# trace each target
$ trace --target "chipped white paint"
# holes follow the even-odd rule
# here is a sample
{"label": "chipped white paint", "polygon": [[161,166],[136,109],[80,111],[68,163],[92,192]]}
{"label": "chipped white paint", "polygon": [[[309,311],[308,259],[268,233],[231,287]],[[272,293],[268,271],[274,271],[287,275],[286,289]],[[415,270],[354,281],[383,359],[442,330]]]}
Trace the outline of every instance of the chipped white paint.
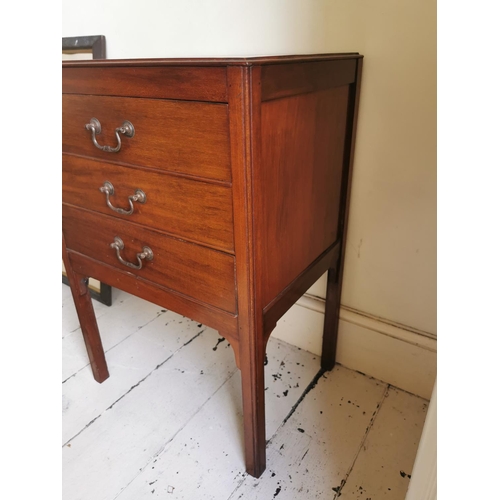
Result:
{"label": "chipped white paint", "polygon": [[187,345],[174,356],[157,368],[152,365],[152,371],[146,379],[141,376],[136,385],[127,395],[109,407],[90,425],[63,448],[63,497],[67,500],[83,498],[78,489],[81,485],[83,470],[86,483],[85,499],[94,500],[107,500],[116,497],[148,463],[152,461],[236,370],[230,349],[220,348],[215,352],[211,349],[217,341],[217,333],[207,329],[193,342]]}
{"label": "chipped white paint", "polygon": [[[164,450],[129,486],[119,498],[123,500],[135,500],[139,498],[163,498],[169,485],[175,487],[175,499],[192,499],[215,500],[228,498],[244,479],[242,419],[240,371],[237,371],[225,385],[220,388],[217,392]],[[313,379],[319,368],[319,360],[310,354],[274,340],[269,343],[266,370],[266,433],[268,439],[274,435],[294,404],[300,397],[309,381]]]}
{"label": "chipped white paint", "polygon": [[[240,373],[235,367],[232,348],[213,330],[121,292],[113,307],[103,309],[98,320],[103,336],[111,377],[101,385],[93,381],[83,343],[76,340],[81,334],[69,320],[64,324],[74,332],[64,337],[63,348],[67,378],[63,386],[63,479],[63,499],[69,500],[138,500],[159,498],[199,500],[254,499],[267,498],[281,500],[320,498],[331,499],[346,478],[342,499],[349,484],[349,471],[356,473],[356,458],[363,442],[367,442],[383,411],[377,412],[377,407],[387,389],[386,384],[339,366],[324,377],[307,393],[291,415],[292,410],[319,369],[319,356],[272,338],[268,346],[266,372],[266,427],[269,440],[267,469],[260,479],[256,480],[244,472]],[[67,351],[81,362],[68,362]],[[376,465],[368,460],[363,467],[368,470]],[[423,401],[418,398],[402,393],[410,400]],[[406,402],[400,411],[409,411]],[[406,437],[402,435],[398,437],[403,445]],[[63,286],[63,296],[69,289]]]}
{"label": "chipped white paint", "polygon": [[64,412],[65,423],[63,431],[63,444],[83,429],[87,423],[98,417],[109,407],[124,395],[139,381],[150,375],[154,369],[206,328],[169,311],[158,315],[149,323],[142,328],[139,335],[131,335],[107,352],[107,362],[111,377],[103,384],[96,384],[89,370],[81,370],[67,380],[64,384],[65,404],[66,408]]}
{"label": "chipped white paint", "polygon": [[371,429],[361,446],[359,454],[341,492],[341,500],[370,499],[404,500],[408,488],[414,462],[429,402],[394,388],[389,388]]}
{"label": "chipped white paint", "polygon": [[296,411],[273,438],[268,448],[268,467],[260,480],[248,476],[239,489],[234,492],[231,500],[243,499],[250,500],[271,499],[279,491],[279,500],[307,500],[312,499],[331,500],[356,456],[367,429],[382,398],[386,389],[386,384],[338,366],[333,371],[320,378],[315,389],[308,394]]}

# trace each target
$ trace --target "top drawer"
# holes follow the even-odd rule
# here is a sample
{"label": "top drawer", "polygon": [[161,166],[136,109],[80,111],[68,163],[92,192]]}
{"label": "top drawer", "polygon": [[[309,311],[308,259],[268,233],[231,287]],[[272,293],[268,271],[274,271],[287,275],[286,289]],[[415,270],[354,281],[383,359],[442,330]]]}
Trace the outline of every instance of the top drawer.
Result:
{"label": "top drawer", "polygon": [[[209,103],[137,98],[65,94],[62,103],[63,118],[62,139],[64,152],[88,156],[114,162],[155,168],[225,181],[230,181],[230,155],[227,105]],[[129,121],[134,126],[134,136],[130,138],[120,134],[122,148],[117,152],[102,151],[93,144],[91,131],[84,127],[91,122],[91,118],[97,118],[101,126],[101,133],[95,135],[99,145],[115,148],[118,143],[114,130],[122,126],[124,121]]]}
{"label": "top drawer", "polygon": [[228,102],[226,66],[159,65],[150,60],[150,65],[138,64],[136,59],[131,66],[130,61],[123,64],[115,64],[119,61],[104,61],[79,61],[84,66],[76,67],[71,67],[75,62],[63,61],[62,80],[62,94],[76,94],[99,95],[130,97],[143,97],[169,99],[216,102]]}

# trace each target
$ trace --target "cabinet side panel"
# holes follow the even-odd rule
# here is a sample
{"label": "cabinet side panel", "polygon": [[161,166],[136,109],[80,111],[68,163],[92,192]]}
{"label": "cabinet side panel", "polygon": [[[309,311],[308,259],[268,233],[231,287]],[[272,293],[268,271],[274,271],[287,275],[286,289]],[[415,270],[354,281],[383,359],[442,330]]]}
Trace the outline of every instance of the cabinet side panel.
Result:
{"label": "cabinet side panel", "polygon": [[323,252],[338,239],[339,218],[349,87],[349,85],[263,102],[261,110],[261,161],[255,173],[255,188],[261,209],[260,236],[257,240],[262,258],[262,304],[268,304],[274,298]]}
{"label": "cabinet side panel", "polygon": [[314,62],[308,62],[293,64],[279,64],[263,66],[262,71],[262,101],[333,88],[349,84],[354,82],[356,77],[356,59],[345,59],[345,60]]}

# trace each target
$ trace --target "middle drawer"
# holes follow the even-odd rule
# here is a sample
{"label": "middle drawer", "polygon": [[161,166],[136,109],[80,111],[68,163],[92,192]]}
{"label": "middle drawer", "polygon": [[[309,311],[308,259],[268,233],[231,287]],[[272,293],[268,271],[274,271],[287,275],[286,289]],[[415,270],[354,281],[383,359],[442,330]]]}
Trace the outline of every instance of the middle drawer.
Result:
{"label": "middle drawer", "polygon": [[[232,196],[230,187],[190,179],[131,167],[126,167],[63,154],[63,202],[149,226],[182,238],[205,244],[232,254],[234,249],[233,238]],[[107,181],[113,186],[113,194],[109,195],[109,202],[113,207],[128,211],[133,207],[133,212],[129,215],[115,211],[107,205],[106,194],[100,190]],[[138,189],[144,193],[146,199],[144,203],[129,201],[129,197],[134,195]]]}

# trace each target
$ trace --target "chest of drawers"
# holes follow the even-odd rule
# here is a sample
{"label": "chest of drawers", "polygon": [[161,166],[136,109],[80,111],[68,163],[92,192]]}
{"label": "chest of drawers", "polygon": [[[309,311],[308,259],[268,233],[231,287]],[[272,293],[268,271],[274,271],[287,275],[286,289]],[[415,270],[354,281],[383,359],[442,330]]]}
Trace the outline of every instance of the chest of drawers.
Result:
{"label": "chest of drawers", "polygon": [[95,380],[102,383],[109,375],[87,285],[90,276],[217,329],[231,343],[242,378],[243,416],[246,469],[257,478],[265,469],[264,363],[266,343],[277,321],[326,270],[328,278],[322,361],[323,371],[334,366],[356,119],[359,97],[362,56],[353,53],[232,59],[96,60],[63,63],[63,180],[62,207],[63,257]]}

